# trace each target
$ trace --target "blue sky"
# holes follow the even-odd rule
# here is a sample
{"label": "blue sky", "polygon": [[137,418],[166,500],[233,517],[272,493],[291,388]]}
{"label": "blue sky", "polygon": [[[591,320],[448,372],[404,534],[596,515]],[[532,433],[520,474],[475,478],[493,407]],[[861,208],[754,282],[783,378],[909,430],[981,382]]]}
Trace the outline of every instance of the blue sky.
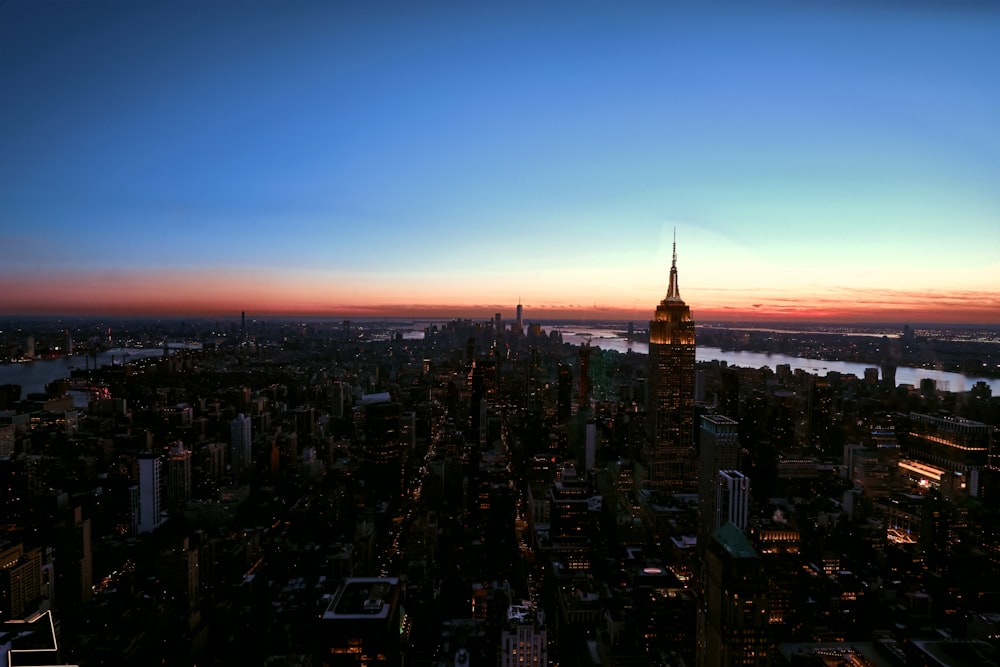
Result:
{"label": "blue sky", "polygon": [[7,2],[0,4],[0,187],[0,287],[0,312],[163,308],[290,310],[337,313],[357,308],[492,308],[522,300],[528,308],[652,310],[665,289],[672,234],[677,229],[682,294],[695,310],[817,316],[839,304],[870,310],[925,302],[928,294],[942,303],[1000,307],[1000,12],[983,3],[766,3],[623,3]]}

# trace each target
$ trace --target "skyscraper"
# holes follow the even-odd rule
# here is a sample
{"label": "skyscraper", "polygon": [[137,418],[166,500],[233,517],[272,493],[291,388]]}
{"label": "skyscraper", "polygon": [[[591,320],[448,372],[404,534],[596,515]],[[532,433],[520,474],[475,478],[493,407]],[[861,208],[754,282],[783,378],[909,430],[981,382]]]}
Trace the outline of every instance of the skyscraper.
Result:
{"label": "skyscraper", "polygon": [[508,606],[507,623],[501,632],[500,667],[542,667],[547,665],[547,652],[548,644],[544,613],[541,609],[536,610],[529,602],[525,601],[518,605]]}
{"label": "skyscraper", "polygon": [[649,431],[645,455],[648,472],[646,483],[652,489],[667,493],[692,493],[697,491],[697,455],[693,440],[695,360],[695,331],[690,309],[680,297],[678,288],[675,241],[667,294],[656,308],[654,318],[649,324],[649,338],[647,413]]}
{"label": "skyscraper", "polygon": [[741,531],[733,523],[727,523],[714,533],[706,551],[706,559],[702,574],[703,597],[698,610],[697,626],[696,663],[699,667],[748,666],[761,666],[770,664],[770,651],[769,606],[766,580],[763,575],[761,558]]}
{"label": "skyscraper", "polygon": [[160,514],[161,510],[161,460],[153,454],[144,454],[139,457],[139,483],[138,532],[143,533],[151,532],[161,524]]}
{"label": "skyscraper", "polygon": [[[740,445],[738,437],[738,423],[730,418],[715,413],[701,416],[700,435],[698,492],[699,496],[699,525],[698,540],[699,552],[703,552],[715,530],[728,521],[726,511],[718,505],[720,477],[721,471],[731,471],[738,470],[740,466]],[[744,530],[747,526],[734,521]]]}
{"label": "skyscraper", "polygon": [[745,534],[748,527],[750,480],[738,470],[718,470],[715,487],[716,497],[714,512],[714,523],[719,527],[727,523],[731,523],[741,530]]}
{"label": "skyscraper", "polygon": [[185,447],[181,441],[171,443],[169,456],[167,460],[167,502],[172,507],[179,506],[191,498],[192,483],[191,470],[192,452]]}
{"label": "skyscraper", "polygon": [[230,460],[232,471],[237,474],[245,470],[250,466],[252,449],[251,428],[251,421],[249,417],[241,413],[231,421],[230,440],[231,453]]}

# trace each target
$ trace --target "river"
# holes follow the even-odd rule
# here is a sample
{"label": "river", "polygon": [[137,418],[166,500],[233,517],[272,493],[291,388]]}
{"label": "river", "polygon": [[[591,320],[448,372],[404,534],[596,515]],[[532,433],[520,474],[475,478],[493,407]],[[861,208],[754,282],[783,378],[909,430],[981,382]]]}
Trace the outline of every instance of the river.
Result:
{"label": "river", "polygon": [[[765,366],[775,369],[777,365],[788,364],[793,370],[800,369],[822,376],[831,371],[863,377],[865,369],[873,366],[866,363],[820,360],[757,352],[723,350],[719,348],[698,346],[695,357],[699,361],[723,361],[732,366],[759,368]],[[44,393],[45,385],[57,379],[69,377],[72,368],[84,368],[87,364],[94,365],[94,357],[71,356],[0,365],[0,384],[16,384],[22,386],[22,398],[31,393]],[[939,390],[954,392],[968,391],[979,380],[989,385],[994,396],[1000,395],[1000,379],[984,378],[937,370],[906,367],[899,367],[896,372],[896,383],[919,386],[921,379],[929,378],[936,381]],[[648,355],[648,344],[640,341],[630,341],[610,329],[561,325],[554,327],[562,332],[564,342],[579,345],[589,340],[591,345],[603,349]],[[162,348],[118,348],[97,354],[97,365],[119,363],[164,353]],[[423,338],[422,331],[407,332],[407,338]]]}
{"label": "river", "polygon": [[[759,368],[765,366],[775,369],[777,365],[788,364],[792,370],[801,369],[823,377],[830,370],[863,378],[865,369],[874,365],[855,362],[821,360],[758,352],[722,350],[721,348],[697,346],[695,358],[699,361],[723,361],[732,366]],[[953,372],[900,366],[896,369],[896,383],[919,386],[921,379],[934,379],[939,390],[953,392],[969,391],[975,383],[981,381],[989,385],[994,396],[1000,395],[1000,379],[970,376]],[[640,354],[648,354],[648,343],[641,341],[630,341],[610,329],[567,326],[558,326],[565,342],[579,345],[589,340],[592,347],[623,352],[629,351]]]}
{"label": "river", "polygon": [[[46,384],[59,379],[69,378],[72,370],[95,366],[95,356],[74,355],[67,357],[60,357],[41,359],[20,363],[12,363],[0,365],[0,385],[11,384],[21,385],[22,398],[32,393],[44,393]],[[113,364],[118,365],[145,357],[163,355],[163,348],[117,348],[98,353],[96,357],[96,367]]]}

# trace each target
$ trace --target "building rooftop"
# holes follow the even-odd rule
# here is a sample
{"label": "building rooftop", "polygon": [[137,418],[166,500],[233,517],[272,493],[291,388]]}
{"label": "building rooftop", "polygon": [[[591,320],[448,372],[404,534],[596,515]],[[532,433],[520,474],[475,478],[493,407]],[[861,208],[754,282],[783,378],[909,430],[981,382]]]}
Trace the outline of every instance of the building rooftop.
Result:
{"label": "building rooftop", "polygon": [[323,615],[324,620],[351,619],[355,620],[374,619],[385,619],[389,617],[399,589],[399,578],[348,578]]}
{"label": "building rooftop", "polygon": [[740,529],[732,523],[726,523],[715,532],[713,536],[729,554],[735,558],[758,558],[759,556]]}
{"label": "building rooftop", "polygon": [[61,664],[58,659],[58,647],[51,612],[47,611],[23,620],[11,620],[0,622],[0,663],[14,667],[21,665],[32,665],[38,667]]}

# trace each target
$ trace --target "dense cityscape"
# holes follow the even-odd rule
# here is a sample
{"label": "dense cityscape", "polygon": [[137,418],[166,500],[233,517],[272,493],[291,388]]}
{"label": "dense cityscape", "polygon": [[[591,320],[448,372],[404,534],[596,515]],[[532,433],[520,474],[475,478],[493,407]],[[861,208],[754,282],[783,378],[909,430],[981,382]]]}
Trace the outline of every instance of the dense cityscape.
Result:
{"label": "dense cityscape", "polygon": [[[148,665],[409,665],[434,666],[1000,665],[1000,475],[995,448],[1000,402],[986,378],[961,391],[945,391],[929,378],[912,385],[895,380],[901,367],[931,368],[996,378],[1000,343],[970,327],[942,337],[908,326],[884,333],[698,326],[678,287],[676,251],[665,296],[646,325],[628,324],[621,337],[644,342],[646,353],[565,341],[561,327],[531,322],[518,305],[515,318],[456,319],[415,329],[413,323],[233,318],[226,320],[10,320],[0,334],[3,371],[71,359],[74,365],[36,392],[0,385],[0,649],[9,664]],[[813,373],[787,365],[744,367],[696,358],[696,344],[871,363],[861,374]]]}

